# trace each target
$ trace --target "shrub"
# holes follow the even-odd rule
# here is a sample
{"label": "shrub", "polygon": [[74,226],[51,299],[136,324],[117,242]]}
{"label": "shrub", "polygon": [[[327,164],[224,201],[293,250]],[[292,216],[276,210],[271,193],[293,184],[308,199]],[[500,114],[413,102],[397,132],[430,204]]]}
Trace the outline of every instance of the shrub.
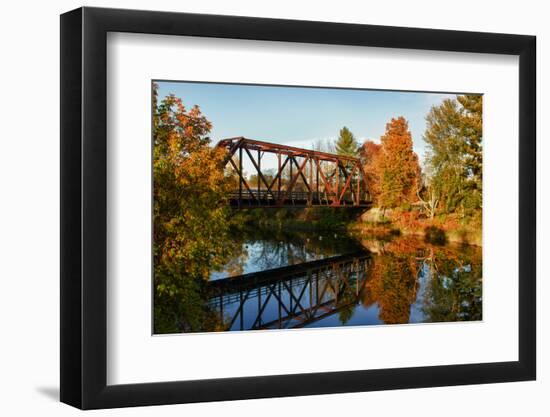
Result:
{"label": "shrub", "polygon": [[443,245],[447,242],[447,238],[444,230],[441,229],[435,226],[429,226],[425,228],[425,240],[426,242],[438,245]]}

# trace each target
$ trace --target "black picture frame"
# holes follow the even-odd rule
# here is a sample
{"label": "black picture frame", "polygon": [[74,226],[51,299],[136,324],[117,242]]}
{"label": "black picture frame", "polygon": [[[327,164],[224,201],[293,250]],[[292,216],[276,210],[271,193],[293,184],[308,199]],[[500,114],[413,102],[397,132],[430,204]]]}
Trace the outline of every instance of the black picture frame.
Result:
{"label": "black picture frame", "polygon": [[[84,7],[61,15],[61,369],[61,401],[79,408],[88,409],[290,396],[532,380],[536,377],[536,123],[536,38],[531,36],[272,19]],[[329,44],[515,55],[519,57],[519,293],[519,361],[505,362],[266,376],[119,385],[107,386],[107,284],[106,262],[107,232],[107,122],[106,99],[107,90],[106,51],[107,32],[121,32]]]}

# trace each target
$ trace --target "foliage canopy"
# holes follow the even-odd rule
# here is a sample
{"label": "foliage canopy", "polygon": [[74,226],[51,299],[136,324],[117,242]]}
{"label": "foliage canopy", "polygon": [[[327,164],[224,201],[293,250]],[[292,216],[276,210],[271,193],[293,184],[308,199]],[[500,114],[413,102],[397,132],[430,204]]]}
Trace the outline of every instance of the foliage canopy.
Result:
{"label": "foliage canopy", "polygon": [[[229,249],[229,226],[226,209],[223,201],[227,185],[222,165],[225,151],[209,147],[210,139],[208,135],[212,126],[197,106],[187,109],[179,98],[169,94],[158,103],[157,88],[155,84],[153,99],[153,179],[154,183],[153,236],[155,309],[161,309],[170,305],[169,312],[178,311],[178,318],[164,316],[162,311],[156,311],[155,331],[164,332],[178,319],[183,327],[193,328],[204,327],[204,322],[211,319],[199,302],[200,280],[208,278],[210,268],[223,264]],[[178,299],[185,297],[186,303],[178,303]]]}

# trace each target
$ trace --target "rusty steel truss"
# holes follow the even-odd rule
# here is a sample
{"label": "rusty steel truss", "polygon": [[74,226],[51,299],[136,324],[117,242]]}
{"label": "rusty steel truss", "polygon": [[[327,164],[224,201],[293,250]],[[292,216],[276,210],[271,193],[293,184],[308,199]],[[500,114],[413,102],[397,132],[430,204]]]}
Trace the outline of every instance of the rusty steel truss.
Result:
{"label": "rusty steel truss", "polygon": [[[239,137],[220,140],[216,146],[227,149],[227,156],[223,167],[231,168],[237,177],[238,185],[229,195],[229,202],[232,207],[239,208],[264,207],[290,207],[324,206],[339,207],[369,207],[371,202],[366,180],[361,161],[357,158],[295,147]],[[275,154],[277,158],[277,168],[274,175],[268,176],[262,170],[262,157],[267,153]],[[251,184],[243,169],[243,160],[247,156],[254,167],[255,184]]]}

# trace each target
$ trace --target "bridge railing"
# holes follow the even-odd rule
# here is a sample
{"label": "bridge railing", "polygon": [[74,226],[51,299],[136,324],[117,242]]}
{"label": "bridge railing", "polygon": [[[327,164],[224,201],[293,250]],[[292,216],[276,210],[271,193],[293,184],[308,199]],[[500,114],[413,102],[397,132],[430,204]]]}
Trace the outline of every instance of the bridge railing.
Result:
{"label": "bridge railing", "polygon": [[[290,192],[273,190],[261,189],[259,190],[255,189],[253,190],[234,190],[229,192],[227,197],[231,205],[238,205],[239,201],[243,206],[266,205],[277,205],[278,201],[285,205],[291,205],[294,203],[297,205],[307,205],[308,203],[314,205],[330,205],[338,197],[325,192],[294,191]],[[340,201],[342,206],[357,205],[354,196],[351,192],[346,192]],[[368,193],[364,193],[360,199],[360,205],[368,205],[371,201]]]}

